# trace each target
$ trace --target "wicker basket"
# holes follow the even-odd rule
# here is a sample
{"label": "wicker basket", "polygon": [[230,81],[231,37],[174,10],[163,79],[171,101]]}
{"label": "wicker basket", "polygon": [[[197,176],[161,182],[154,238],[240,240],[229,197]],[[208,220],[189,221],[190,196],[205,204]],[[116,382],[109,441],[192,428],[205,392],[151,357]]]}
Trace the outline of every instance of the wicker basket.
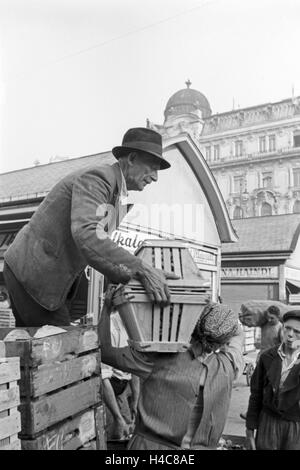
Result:
{"label": "wicker basket", "polygon": [[205,281],[200,277],[198,268],[187,248],[178,241],[150,240],[143,243],[136,255],[155,267],[179,275],[179,280],[169,280],[168,284],[171,296],[171,304],[165,307],[161,307],[151,302],[142,285],[137,281],[132,281],[127,285],[117,289],[113,301],[119,312],[128,334],[130,344],[138,350],[165,352],[176,352],[184,350],[188,347],[191,334],[200,315],[205,305],[210,289],[205,285]]}

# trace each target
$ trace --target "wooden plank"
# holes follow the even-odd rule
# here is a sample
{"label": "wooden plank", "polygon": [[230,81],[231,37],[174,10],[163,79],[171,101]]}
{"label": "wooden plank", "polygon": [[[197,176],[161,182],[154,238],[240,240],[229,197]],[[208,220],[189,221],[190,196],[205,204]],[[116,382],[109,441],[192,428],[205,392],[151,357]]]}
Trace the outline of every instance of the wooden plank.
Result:
{"label": "wooden plank", "polygon": [[178,342],[189,342],[191,335],[200,316],[205,305],[183,305],[180,328],[179,329]]}
{"label": "wooden plank", "polygon": [[[171,292],[180,292],[189,295],[205,293],[211,289],[206,285],[204,280],[200,278],[194,282],[189,281],[191,280],[178,279],[172,280],[174,279],[168,279],[168,287]],[[137,294],[146,292],[141,283],[137,283],[136,281],[130,281],[124,288],[125,294],[131,297]]]}
{"label": "wooden plank", "polygon": [[21,421],[20,414],[17,409],[18,408],[15,408],[11,410],[11,414],[6,417],[0,419],[0,438],[1,440],[18,433],[21,429]]}
{"label": "wooden plank", "polygon": [[33,439],[22,439],[22,450],[74,450],[78,449],[95,438],[98,431],[96,428],[95,414],[98,409],[90,409],[76,415],[69,419],[59,423],[51,428],[45,431],[40,435]]}
{"label": "wooden plank", "polygon": [[152,305],[153,327],[152,332],[152,336],[150,339],[153,341],[159,341],[160,339],[160,316],[161,308],[158,306],[154,304]]}
{"label": "wooden plank", "polygon": [[20,379],[20,362],[19,358],[1,358],[0,361],[0,384],[18,380]]}
{"label": "wooden plank", "polygon": [[176,336],[178,320],[179,316],[179,304],[175,304],[174,302],[173,308],[172,323],[170,339],[171,342],[176,342],[177,340]]}
{"label": "wooden plank", "polygon": [[189,249],[182,249],[181,252],[182,270],[184,279],[190,279],[194,281],[194,278],[197,282],[197,278],[199,277],[199,270],[191,255],[188,250]]}
{"label": "wooden plank", "polygon": [[52,394],[43,396],[34,400],[29,400],[25,399],[21,400],[20,408],[22,421],[22,436],[32,436],[38,432],[43,430],[94,405],[98,404],[101,400],[100,389],[101,377],[94,377],[90,379],[71,386]]}
{"label": "wooden plank", "polygon": [[134,340],[138,341],[144,339],[144,336],[142,328],[143,327],[140,316],[139,307],[137,304],[129,303],[129,302],[118,306],[118,311],[121,318],[124,324],[126,330],[129,336]]}
{"label": "wooden plank", "polygon": [[129,339],[129,342],[133,348],[134,348],[142,352],[183,352],[187,350],[190,344],[186,343],[176,342],[169,341],[171,342],[138,342],[130,341]]}
{"label": "wooden plank", "polygon": [[[136,317],[138,322],[141,333],[141,335],[140,339],[145,340],[151,340],[152,338],[152,303],[148,301],[149,302],[145,303],[134,304],[134,308],[136,313]],[[136,339],[131,336],[129,336],[133,339]]]}
{"label": "wooden plank", "polygon": [[182,272],[181,264],[180,262],[179,249],[175,248],[172,249],[173,253],[174,273],[179,276],[182,277],[183,277]]}
{"label": "wooden plank", "polygon": [[169,341],[170,323],[170,305],[165,307],[164,306],[163,313],[162,334],[162,341]]}
{"label": "wooden plank", "polygon": [[[97,326],[89,325],[79,325],[81,326],[63,327],[67,332],[40,338],[32,338],[28,340],[8,341],[4,342],[5,349],[4,356],[9,357],[13,356],[21,358],[21,365],[32,366],[38,366],[46,363],[65,360],[71,354],[76,355],[99,348],[99,342]],[[26,328],[25,330],[31,335],[35,334],[38,328]],[[0,335],[1,339],[5,337],[5,332],[1,331]],[[7,329],[6,335],[10,330]]]}
{"label": "wooden plank", "polygon": [[[161,249],[159,248],[154,248],[155,258],[155,267],[158,269],[162,269],[162,264],[161,253]],[[154,263],[150,263],[151,265]],[[150,249],[149,250],[150,252]]]}
{"label": "wooden plank", "polygon": [[20,387],[16,386],[5,390],[0,390],[0,412],[13,408],[17,407],[20,403],[20,397],[19,388]]}
{"label": "wooden plank", "polygon": [[78,326],[73,330],[67,332],[38,339],[32,339],[32,366],[54,361],[62,361],[71,354],[78,354],[87,351],[93,350],[99,347],[98,331],[96,326],[86,326],[82,327]]}
{"label": "wooden plank", "polygon": [[36,368],[30,369],[27,371],[22,372],[22,379],[20,382],[20,392],[22,397],[30,396],[35,397],[42,395],[79,381],[95,374],[100,375],[100,352],[96,352],[73,358],[60,363],[59,362],[44,364]]}
{"label": "wooden plank", "polygon": [[96,449],[99,450],[106,450],[107,448],[106,440],[105,427],[105,416],[104,407],[100,406],[95,409],[95,418],[96,440]]}
{"label": "wooden plank", "polygon": [[[179,280],[168,280],[168,286],[171,292],[177,292],[184,293],[188,295],[199,294],[203,294],[207,292],[208,288],[203,285],[204,280],[200,279],[194,283],[188,281],[177,279]],[[126,294],[131,297],[134,295],[145,292],[144,288],[141,284],[137,285],[132,283],[123,288]]]}
{"label": "wooden plank", "polygon": [[2,356],[7,358],[10,357],[16,357],[20,358],[20,365],[22,365],[26,363],[29,363],[29,360],[31,352],[31,342],[30,340],[24,341],[19,340],[17,341],[1,341],[0,344],[1,342],[0,348]]}
{"label": "wooden plank", "polygon": [[171,253],[170,248],[163,248],[163,254],[164,266],[164,270],[168,272],[171,272]]}
{"label": "wooden plank", "polygon": [[[175,293],[175,294],[171,292],[171,303],[177,303],[198,304],[203,304],[205,303],[206,295],[202,294],[186,295],[188,294]],[[150,300],[146,293],[138,293],[140,294],[135,294],[135,298],[130,302],[131,305],[135,305],[141,303],[147,304],[150,303]],[[141,307],[145,309],[145,306]],[[128,305],[130,304],[125,304]]]}

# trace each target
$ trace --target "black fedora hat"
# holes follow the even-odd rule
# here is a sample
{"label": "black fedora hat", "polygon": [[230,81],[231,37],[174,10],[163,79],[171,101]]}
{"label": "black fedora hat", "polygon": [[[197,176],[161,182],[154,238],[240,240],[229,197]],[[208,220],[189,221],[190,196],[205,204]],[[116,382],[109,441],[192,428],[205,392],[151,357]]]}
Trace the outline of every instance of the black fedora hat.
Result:
{"label": "black fedora hat", "polygon": [[170,167],[170,165],[162,155],[162,138],[160,134],[153,130],[148,128],[143,128],[139,127],[129,129],[125,134],[121,146],[117,146],[112,149],[113,154],[117,159],[131,151],[141,151],[145,153],[150,155],[159,161],[160,165],[160,169],[166,169]]}

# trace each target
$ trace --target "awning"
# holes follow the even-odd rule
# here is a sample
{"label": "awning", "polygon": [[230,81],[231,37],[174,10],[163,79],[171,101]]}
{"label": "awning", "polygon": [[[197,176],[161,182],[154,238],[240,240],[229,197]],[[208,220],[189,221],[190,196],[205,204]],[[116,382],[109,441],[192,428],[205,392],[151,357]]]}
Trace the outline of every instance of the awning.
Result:
{"label": "awning", "polygon": [[290,284],[293,287],[295,287],[300,290],[300,280],[298,280],[286,279],[286,283]]}

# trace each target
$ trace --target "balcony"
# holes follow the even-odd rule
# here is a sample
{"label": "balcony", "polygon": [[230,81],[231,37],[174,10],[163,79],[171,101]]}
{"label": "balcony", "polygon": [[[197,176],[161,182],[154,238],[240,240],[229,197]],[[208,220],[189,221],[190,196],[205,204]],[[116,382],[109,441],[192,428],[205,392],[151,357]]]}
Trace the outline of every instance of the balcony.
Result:
{"label": "balcony", "polygon": [[237,161],[245,161],[262,159],[270,157],[277,157],[300,154],[300,147],[283,147],[285,148],[277,149],[272,151],[258,152],[248,153],[244,153],[241,155],[227,155],[222,157],[217,160],[208,162],[209,166],[213,167],[223,165],[229,163],[236,164]]}
{"label": "balcony", "polygon": [[281,149],[277,152],[284,153],[295,154],[299,153],[300,155],[300,147],[286,147]]}
{"label": "balcony", "polygon": [[227,155],[219,158],[218,160],[210,161],[206,162],[211,166],[218,165],[229,162],[233,161],[242,160],[247,160],[249,157],[250,156],[244,153],[241,155]]}
{"label": "balcony", "polygon": [[281,150],[274,150],[270,151],[266,151],[254,152],[250,154],[249,153],[249,157],[254,158],[262,158],[270,156],[274,156],[281,152],[279,151]]}

